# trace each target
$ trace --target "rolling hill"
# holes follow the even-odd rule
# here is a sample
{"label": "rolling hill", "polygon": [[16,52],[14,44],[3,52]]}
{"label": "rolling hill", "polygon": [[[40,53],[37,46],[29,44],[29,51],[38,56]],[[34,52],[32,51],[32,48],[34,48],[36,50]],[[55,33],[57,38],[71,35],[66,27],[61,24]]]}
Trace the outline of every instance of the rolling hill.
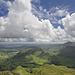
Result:
{"label": "rolling hill", "polygon": [[[7,60],[7,61],[1,64],[1,68],[5,70],[8,70],[6,69],[10,70],[11,68],[11,70],[16,68],[16,67],[20,65],[21,66],[28,68],[29,67],[30,68],[37,67],[43,64],[44,63],[48,62],[48,58],[50,58],[50,54],[46,51],[45,51],[42,49],[38,47],[30,47],[32,48],[28,48],[21,51],[12,57],[8,59]],[[9,65],[8,66],[8,64],[9,64]],[[7,65],[7,66],[6,67],[6,65]]]}
{"label": "rolling hill", "polygon": [[[59,47],[60,45],[55,46],[57,45],[50,47],[52,46],[45,47],[41,46],[43,47],[37,47],[37,46],[25,48],[26,49],[22,48],[22,50],[16,50],[16,52],[14,48],[14,50],[12,49],[0,49],[0,54],[4,55],[0,57],[2,59],[0,63],[0,75],[51,75],[49,74],[54,75],[75,75],[75,47],[74,43],[66,43],[66,46],[64,43],[63,47]],[[6,58],[3,58],[4,57]]]}
{"label": "rolling hill", "polygon": [[0,75],[75,75],[75,69],[70,69],[64,66],[60,66],[50,65],[46,64],[48,65],[44,65],[38,68],[29,69],[21,67],[22,66],[19,66],[15,69],[11,71],[6,71],[0,72]]}
{"label": "rolling hill", "polygon": [[27,68],[35,68],[45,64],[49,64],[52,65],[50,64],[61,65],[66,66],[71,68],[75,68],[75,46],[65,46],[67,47],[63,47],[63,48],[59,50],[55,50],[55,51],[52,49],[46,50],[39,47],[30,47],[20,51],[15,55],[12,57],[11,57],[4,61],[5,62],[1,64],[0,69],[3,70],[10,70],[15,69],[18,65],[19,67],[19,65],[24,67]]}

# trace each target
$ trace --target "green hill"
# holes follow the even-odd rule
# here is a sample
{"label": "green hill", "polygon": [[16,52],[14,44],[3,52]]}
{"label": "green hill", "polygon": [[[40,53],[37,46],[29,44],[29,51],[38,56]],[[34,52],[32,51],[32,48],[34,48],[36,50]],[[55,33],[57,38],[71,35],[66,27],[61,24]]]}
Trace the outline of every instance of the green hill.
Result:
{"label": "green hill", "polygon": [[21,75],[19,73],[15,73],[10,71],[2,71],[4,72],[0,72],[0,75]]}
{"label": "green hill", "polygon": [[38,68],[29,69],[21,67],[22,66],[19,66],[15,69],[11,71],[6,71],[0,72],[0,75],[75,75],[75,69],[70,69],[64,66],[60,66],[50,65],[44,65]]}
{"label": "green hill", "polygon": [[14,70],[11,72],[16,73],[17,73],[21,75],[35,75],[33,74],[32,74],[28,72],[27,73],[27,69],[20,66],[19,66]]}
{"label": "green hill", "polygon": [[58,56],[58,58],[61,64],[68,67],[75,68],[75,46],[67,46],[67,47],[60,50]]}
{"label": "green hill", "polygon": [[70,69],[64,66],[60,66],[50,65],[45,65],[43,66],[39,67],[41,68],[34,68],[33,70],[33,74],[36,75],[75,75],[75,70],[74,69]]}
{"label": "green hill", "polygon": [[65,47],[60,50],[59,51],[58,55],[55,55],[51,57],[51,63],[57,65],[63,65],[71,68],[75,68],[75,46],[68,46],[66,47]]}
{"label": "green hill", "polygon": [[[54,49],[52,48],[51,50],[48,46],[45,51],[45,48],[35,47],[31,47],[24,49],[20,50],[22,51],[15,52],[15,51],[11,53],[12,52],[7,52],[8,50],[6,51],[0,50],[1,53],[0,54],[2,54],[1,57],[2,59],[2,55],[6,57],[8,55],[9,55],[5,60],[5,57],[2,61],[2,64],[0,61],[0,75],[75,75],[75,68],[74,70],[75,66],[75,46],[73,46],[74,44],[70,46],[64,46],[62,49],[58,50],[54,48]],[[52,65],[53,64],[55,65]],[[59,66],[56,66],[57,65]]]}
{"label": "green hill", "polygon": [[1,64],[1,68],[4,70],[10,70],[14,69],[18,66],[20,65],[27,68],[39,67],[41,65],[49,61],[47,60],[50,58],[50,54],[46,51],[38,47],[30,47],[32,48],[28,48],[21,51],[14,56],[8,59],[7,62],[5,62]]}
{"label": "green hill", "polygon": [[40,65],[49,64],[61,65],[66,66],[71,68],[75,68],[75,46],[69,46],[65,47],[61,48],[63,49],[57,50],[56,51],[52,49],[53,50],[49,49],[51,50],[47,50],[37,47],[31,47],[23,50],[19,52],[15,55],[12,57],[11,57],[5,61],[0,65],[0,70],[12,70],[16,68],[16,67],[20,65],[26,68],[34,68],[42,66]]}

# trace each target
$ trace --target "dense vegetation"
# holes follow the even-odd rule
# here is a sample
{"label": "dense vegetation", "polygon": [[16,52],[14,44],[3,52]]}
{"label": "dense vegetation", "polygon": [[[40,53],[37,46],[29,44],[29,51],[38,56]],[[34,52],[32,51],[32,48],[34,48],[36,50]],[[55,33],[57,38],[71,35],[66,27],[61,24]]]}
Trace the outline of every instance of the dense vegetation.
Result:
{"label": "dense vegetation", "polygon": [[64,66],[60,66],[50,65],[44,65],[38,68],[29,69],[21,67],[22,66],[19,66],[15,69],[11,71],[6,71],[0,72],[0,75],[75,75],[75,70],[74,69],[70,69]]}
{"label": "dense vegetation", "polygon": [[[13,75],[51,75],[49,74],[54,75],[73,75],[75,74],[75,70],[72,70],[75,68],[75,44],[71,43],[67,43],[61,46],[62,45],[54,45],[53,47],[53,45],[49,47],[50,46],[41,46],[39,47],[37,46],[25,48],[19,48],[21,47],[14,49],[15,48],[5,49],[0,49],[0,72],[1,70],[0,75],[10,75],[8,74]],[[61,65],[59,66],[54,66],[56,65]],[[73,68],[73,69],[69,69],[69,68]],[[53,64],[55,65],[52,65]]]}

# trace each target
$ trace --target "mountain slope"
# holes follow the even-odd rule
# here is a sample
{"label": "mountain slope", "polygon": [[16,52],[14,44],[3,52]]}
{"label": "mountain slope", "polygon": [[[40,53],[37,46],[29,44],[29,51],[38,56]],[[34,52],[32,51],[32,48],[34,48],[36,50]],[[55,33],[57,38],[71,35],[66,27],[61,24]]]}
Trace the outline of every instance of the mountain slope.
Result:
{"label": "mountain slope", "polygon": [[52,56],[51,61],[52,64],[59,65],[63,65],[68,67],[75,68],[75,46],[68,46],[66,47],[65,47],[60,50],[59,51],[58,55]]}
{"label": "mountain slope", "polygon": [[50,65],[45,64],[47,65],[44,65],[38,68],[29,69],[21,67],[22,66],[19,66],[15,69],[11,71],[6,71],[0,72],[0,75],[75,75],[75,69],[68,68],[64,66],[60,66]]}
{"label": "mountain slope", "polygon": [[60,66],[50,65],[45,65],[43,66],[39,67],[41,68],[34,68],[33,70],[33,74],[36,75],[75,75],[75,70],[74,69],[70,69],[64,66]]}
{"label": "mountain slope", "polygon": [[5,70],[10,70],[11,68],[11,70],[16,68],[16,67],[20,65],[27,68],[30,67],[28,68],[38,67],[44,63],[48,62],[48,57],[49,59],[50,55],[47,51],[45,51],[42,49],[38,47],[30,47],[32,48],[28,48],[21,51],[14,56],[7,60],[7,62],[2,63],[1,68]]}
{"label": "mountain slope", "polygon": [[[60,61],[62,65],[63,64],[65,66],[70,67],[74,67],[75,69],[75,46],[66,46],[68,47],[64,48],[61,50],[60,51],[58,56],[61,61]],[[63,60],[61,60],[61,59],[62,59]]]}
{"label": "mountain slope", "polygon": [[32,74],[27,72],[26,70],[27,69],[20,66],[19,66],[11,72],[16,73],[17,73],[21,75],[34,75]]}
{"label": "mountain slope", "polygon": [[9,60],[12,60],[10,61],[16,60],[13,62],[21,62],[19,61],[26,63],[34,63],[38,64],[42,63],[47,62],[48,59],[46,59],[50,56],[49,53],[38,47],[31,47],[33,48],[28,48],[19,52],[19,53]]}
{"label": "mountain slope", "polygon": [[[0,70],[12,70],[16,68],[16,67],[20,65],[21,66],[27,68],[32,68],[39,67],[44,64],[50,64],[61,65],[66,66],[71,68],[75,68],[75,46],[69,46],[65,47],[59,50],[51,52],[48,51],[50,50],[45,50],[41,48],[37,47],[31,47],[23,50],[18,53],[9,59],[8,59],[3,63],[0,65]],[[52,51],[51,48],[50,51]]]}

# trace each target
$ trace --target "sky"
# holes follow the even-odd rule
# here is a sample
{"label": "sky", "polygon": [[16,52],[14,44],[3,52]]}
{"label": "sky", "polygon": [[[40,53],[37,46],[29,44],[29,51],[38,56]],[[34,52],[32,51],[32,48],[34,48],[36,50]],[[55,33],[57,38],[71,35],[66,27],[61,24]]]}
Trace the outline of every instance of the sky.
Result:
{"label": "sky", "polygon": [[6,42],[10,41],[11,42],[15,41],[18,42],[16,41],[29,42],[66,42],[70,41],[75,42],[75,0],[0,0],[0,41],[2,42]]}

